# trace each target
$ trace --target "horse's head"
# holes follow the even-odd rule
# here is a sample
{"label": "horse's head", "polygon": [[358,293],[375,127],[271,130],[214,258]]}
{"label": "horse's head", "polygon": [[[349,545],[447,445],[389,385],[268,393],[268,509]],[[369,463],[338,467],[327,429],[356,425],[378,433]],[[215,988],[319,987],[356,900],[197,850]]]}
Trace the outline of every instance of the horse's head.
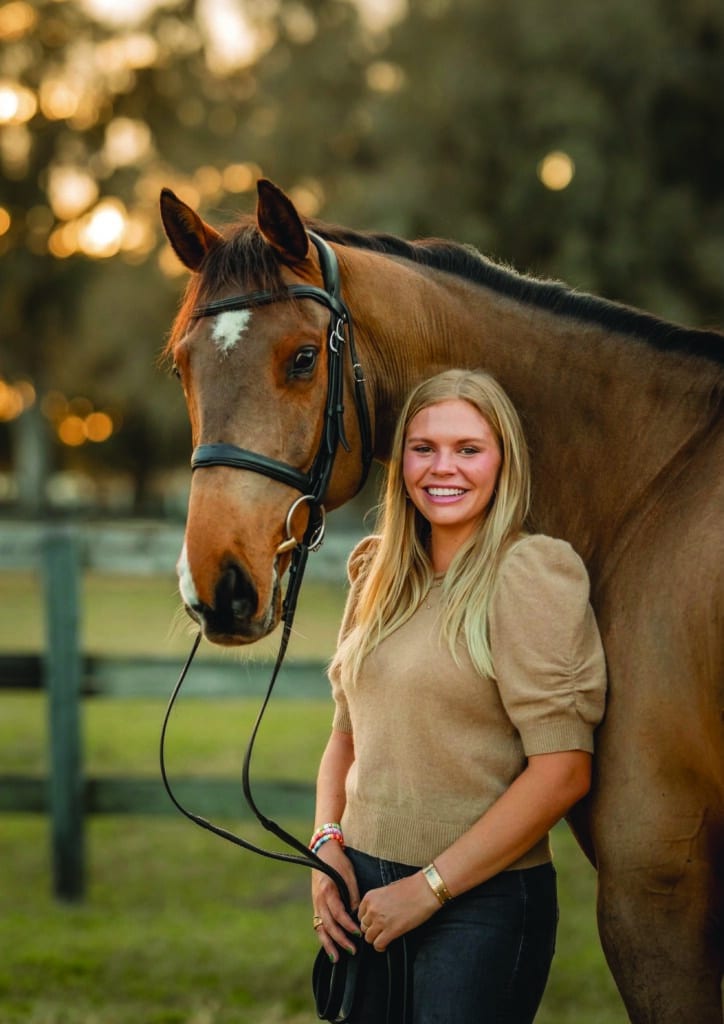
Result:
{"label": "horse's head", "polygon": [[166,234],[179,259],[194,273],[167,346],[184,390],[192,428],[194,466],[184,547],[178,566],[181,595],[188,611],[211,641],[227,645],[251,643],[271,632],[280,619],[282,579],[295,541],[303,536],[316,500],[332,509],[352,497],[364,479],[365,416],[351,396],[360,394],[359,371],[336,355],[345,349],[346,309],[336,293],[334,252],[317,236],[309,235],[289,198],[268,181],[259,181],[256,220],[248,217],[221,235],[167,189],[161,194],[161,213]]}

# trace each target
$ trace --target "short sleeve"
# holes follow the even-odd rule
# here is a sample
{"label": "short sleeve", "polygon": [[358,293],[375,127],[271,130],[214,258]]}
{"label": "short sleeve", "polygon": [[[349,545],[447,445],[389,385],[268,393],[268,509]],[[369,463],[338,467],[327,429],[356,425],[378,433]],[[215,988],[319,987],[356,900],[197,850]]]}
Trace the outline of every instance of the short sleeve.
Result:
{"label": "short sleeve", "polygon": [[[339,646],[354,626],[355,614],[360,592],[370,563],[379,543],[379,536],[371,535],[360,541],[351,552],[347,564],[347,572],[350,586],[336,646]],[[343,732],[352,733],[352,725],[348,707],[341,681],[340,666],[335,657],[332,661],[328,673],[335,705],[333,728]]]}
{"label": "short sleeve", "polygon": [[606,681],[605,660],[597,624],[589,600],[590,583],[583,562],[567,542],[535,534],[517,543],[504,558],[489,613],[490,642],[497,684],[506,712],[519,733],[527,756],[577,749],[593,752],[593,733],[604,714]]}

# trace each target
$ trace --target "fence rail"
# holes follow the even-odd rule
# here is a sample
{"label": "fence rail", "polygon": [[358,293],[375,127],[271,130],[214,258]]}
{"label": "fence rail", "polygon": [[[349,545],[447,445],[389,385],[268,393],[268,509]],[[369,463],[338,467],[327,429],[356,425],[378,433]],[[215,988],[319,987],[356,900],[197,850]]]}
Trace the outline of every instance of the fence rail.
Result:
{"label": "fence rail", "polygon": [[[151,520],[127,521],[116,523],[90,522],[81,526],[11,520],[0,520],[0,570],[41,569],[44,561],[44,550],[50,536],[57,534],[72,534],[78,546],[79,559],[85,569],[116,574],[135,575],[172,575],[183,544],[183,527],[177,524]],[[335,582],[344,582],[346,559],[361,532],[328,532],[322,547],[309,558],[306,571],[307,578]]]}
{"label": "fence rail", "polygon": [[[101,657],[82,655],[80,663],[79,695],[86,697],[138,697],[167,698],[180,668],[180,659],[167,657]],[[197,657],[194,663],[194,670],[184,684],[184,695],[199,697],[260,697],[265,693],[272,667],[267,661],[248,661],[237,663]],[[324,699],[330,694],[324,664],[320,661],[288,661],[274,686],[275,697],[289,699]],[[45,656],[33,653],[0,654],[0,690],[7,689],[30,691],[45,689]]]}
{"label": "fence rail", "polygon": [[[182,528],[156,523],[74,526],[32,523],[1,523],[0,528],[0,570],[39,570],[43,576],[47,643],[43,655],[17,653],[0,658],[0,688],[43,689],[47,692],[49,720],[49,775],[47,779],[18,775],[0,776],[0,812],[23,810],[50,814],[54,893],[60,899],[78,901],[86,894],[85,819],[89,813],[164,813],[174,810],[158,778],[87,778],[84,773],[80,707],[82,696],[168,696],[180,664],[168,658],[96,658],[84,656],[80,648],[80,581],[83,570],[140,575],[171,573],[182,544]],[[258,696],[265,692],[269,676],[269,663],[251,661],[241,665],[207,659],[195,663],[195,673],[183,692],[198,696]],[[174,790],[185,804],[204,807],[205,813],[240,815],[240,781],[224,778],[182,778],[174,782]],[[255,799],[274,817],[312,813],[312,786],[288,781],[259,781],[254,784]],[[321,663],[289,662],[274,691],[281,698],[325,697],[328,691]],[[309,578],[343,581],[346,556],[357,538],[347,535],[329,539],[309,563]]]}
{"label": "fence rail", "polygon": [[[80,800],[85,815],[118,814],[160,815],[177,813],[158,778],[104,776],[96,778],[85,778],[82,782]],[[173,790],[183,805],[196,810],[203,809],[204,815],[245,820],[256,820],[242,799],[241,781],[222,777],[194,777],[174,777]],[[260,780],[252,783],[253,797],[269,817],[310,817],[313,812],[314,790],[312,784],[283,780]],[[52,809],[47,780],[33,776],[17,775],[0,775],[0,813],[9,812],[51,813]],[[83,892],[56,892],[62,898],[77,899]]]}

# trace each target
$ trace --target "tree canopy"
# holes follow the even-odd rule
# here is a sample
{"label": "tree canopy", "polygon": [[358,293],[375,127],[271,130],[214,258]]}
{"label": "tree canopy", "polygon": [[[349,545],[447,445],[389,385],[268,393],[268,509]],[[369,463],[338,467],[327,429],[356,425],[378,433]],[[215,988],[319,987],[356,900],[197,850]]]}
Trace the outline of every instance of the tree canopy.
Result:
{"label": "tree canopy", "polygon": [[[155,364],[184,280],[160,232],[157,207],[159,189],[167,184],[216,224],[253,205],[255,181],[262,173],[279,183],[308,215],[411,237],[454,237],[535,275],[552,277],[694,326],[722,326],[724,315],[724,7],[712,0],[639,0],[515,0],[421,0],[383,5],[364,0],[148,0],[119,5],[96,0],[8,0],[0,6],[0,227],[2,344],[0,350],[0,417],[13,426],[0,433],[7,465],[14,461],[12,441],[32,424],[45,429],[56,465],[132,472],[142,506],[153,469],[187,460],[188,434],[181,398]],[[121,8],[137,18],[118,21]]]}

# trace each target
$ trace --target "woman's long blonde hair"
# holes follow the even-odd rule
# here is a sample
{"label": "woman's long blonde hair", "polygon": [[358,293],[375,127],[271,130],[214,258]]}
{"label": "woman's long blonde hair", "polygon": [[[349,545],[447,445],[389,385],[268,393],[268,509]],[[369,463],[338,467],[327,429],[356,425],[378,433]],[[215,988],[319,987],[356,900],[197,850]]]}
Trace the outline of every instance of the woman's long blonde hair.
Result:
{"label": "woman's long blonde hair", "polygon": [[488,422],[500,446],[501,462],[494,496],[477,529],[458,551],[446,573],[442,585],[442,632],[456,661],[460,660],[458,644],[462,639],[477,670],[488,676],[495,676],[487,627],[488,611],[502,554],[523,532],[530,506],[530,473],[528,452],[520,420],[508,396],[494,378],[482,371],[448,370],[428,379],[412,390],[399,416],[375,531],[381,536],[361,586],[351,628],[337,650],[332,666],[348,671],[354,681],[363,660],[378,643],[399,628],[416,610],[432,583],[434,574],[428,550],[429,524],[407,498],[403,477],[403,455],[408,425],[421,410],[444,401],[460,399],[470,403]]}

